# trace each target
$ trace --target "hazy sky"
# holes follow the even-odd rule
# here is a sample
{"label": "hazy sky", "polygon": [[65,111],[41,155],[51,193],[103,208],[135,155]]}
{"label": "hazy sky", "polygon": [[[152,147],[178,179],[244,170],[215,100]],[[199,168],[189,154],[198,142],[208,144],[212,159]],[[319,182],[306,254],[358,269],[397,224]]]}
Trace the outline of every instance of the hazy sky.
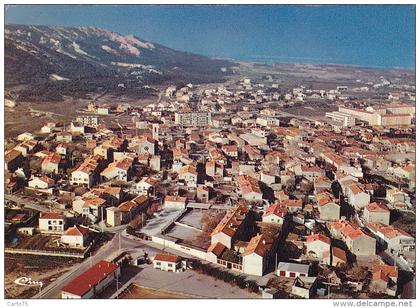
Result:
{"label": "hazy sky", "polygon": [[358,6],[223,6],[208,5],[190,6],[185,5],[167,6],[139,6],[132,5],[110,6],[80,5],[73,6],[53,5],[9,6],[6,12],[5,23],[43,25],[82,26],[95,26],[125,34],[133,34],[143,39],[159,43],[177,49],[212,56],[226,57],[245,60],[308,63],[337,63],[367,66],[415,68],[415,5],[390,6],[380,5]]}

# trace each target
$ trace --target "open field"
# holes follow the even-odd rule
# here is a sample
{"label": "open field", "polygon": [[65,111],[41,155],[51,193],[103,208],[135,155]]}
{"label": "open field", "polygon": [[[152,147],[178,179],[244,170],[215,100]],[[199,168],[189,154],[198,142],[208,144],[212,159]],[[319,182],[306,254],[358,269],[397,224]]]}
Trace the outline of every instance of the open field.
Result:
{"label": "open field", "polygon": [[[68,123],[78,115],[82,115],[81,110],[86,108],[91,100],[68,98],[60,102],[20,102],[15,108],[5,108],[5,137],[14,137],[26,131],[34,133],[38,132],[42,126],[49,122],[64,122]],[[116,97],[105,95],[95,100],[99,103],[105,103],[118,105],[120,103],[128,103],[135,107],[140,107],[155,101],[155,98],[143,99],[136,100],[131,98],[121,97],[116,98]],[[103,117],[103,119],[107,119],[107,117]]]}
{"label": "open field", "polygon": [[50,283],[69,270],[77,261],[76,259],[62,258],[49,257],[25,255],[13,255],[5,254],[5,298],[30,298],[40,291],[38,287],[27,287],[15,284],[14,282],[17,278],[24,277],[30,278],[34,281],[42,281],[44,288]]}

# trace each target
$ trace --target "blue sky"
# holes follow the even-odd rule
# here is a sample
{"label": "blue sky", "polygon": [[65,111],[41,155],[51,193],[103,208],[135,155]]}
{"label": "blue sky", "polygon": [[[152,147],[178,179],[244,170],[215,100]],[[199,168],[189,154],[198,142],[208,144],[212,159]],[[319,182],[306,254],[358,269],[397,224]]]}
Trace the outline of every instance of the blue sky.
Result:
{"label": "blue sky", "polygon": [[79,26],[95,26],[125,34],[133,34],[139,37],[177,49],[205,55],[232,58],[244,60],[307,63],[333,63],[366,66],[415,68],[415,5],[323,6],[225,6],[220,5],[198,6],[179,5],[175,6],[136,6],[132,5],[110,6],[87,5],[83,6],[42,5],[7,7],[5,19],[6,23],[43,25]]}

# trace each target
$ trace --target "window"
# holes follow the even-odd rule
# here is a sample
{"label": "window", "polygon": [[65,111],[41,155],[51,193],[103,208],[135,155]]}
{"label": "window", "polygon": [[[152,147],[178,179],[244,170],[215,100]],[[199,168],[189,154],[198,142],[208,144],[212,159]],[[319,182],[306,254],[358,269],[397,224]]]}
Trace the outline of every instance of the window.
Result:
{"label": "window", "polygon": [[173,264],[172,263],[168,263],[168,267],[173,267]]}
{"label": "window", "polygon": [[160,266],[161,264],[161,262],[156,262],[156,265]]}

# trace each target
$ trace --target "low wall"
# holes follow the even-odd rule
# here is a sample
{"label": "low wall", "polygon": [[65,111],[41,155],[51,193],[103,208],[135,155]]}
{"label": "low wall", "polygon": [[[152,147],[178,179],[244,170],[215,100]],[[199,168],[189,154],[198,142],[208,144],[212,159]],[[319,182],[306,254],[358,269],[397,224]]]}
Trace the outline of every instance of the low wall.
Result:
{"label": "low wall", "polygon": [[81,253],[66,252],[60,251],[53,251],[39,250],[23,249],[9,248],[5,248],[5,253],[16,254],[24,254],[35,255],[54,256],[61,257],[80,258],[84,258],[85,256],[85,252]]}
{"label": "low wall", "polygon": [[171,228],[174,223],[178,220],[179,220],[187,213],[188,209],[185,209],[182,211],[169,222],[161,229],[161,233],[164,234],[168,231],[167,230]]}
{"label": "low wall", "polygon": [[196,248],[188,247],[184,245],[178,244],[170,240],[161,238],[156,236],[152,236],[152,242],[153,242],[178,251],[204,260],[206,259],[206,251],[197,249]]}

